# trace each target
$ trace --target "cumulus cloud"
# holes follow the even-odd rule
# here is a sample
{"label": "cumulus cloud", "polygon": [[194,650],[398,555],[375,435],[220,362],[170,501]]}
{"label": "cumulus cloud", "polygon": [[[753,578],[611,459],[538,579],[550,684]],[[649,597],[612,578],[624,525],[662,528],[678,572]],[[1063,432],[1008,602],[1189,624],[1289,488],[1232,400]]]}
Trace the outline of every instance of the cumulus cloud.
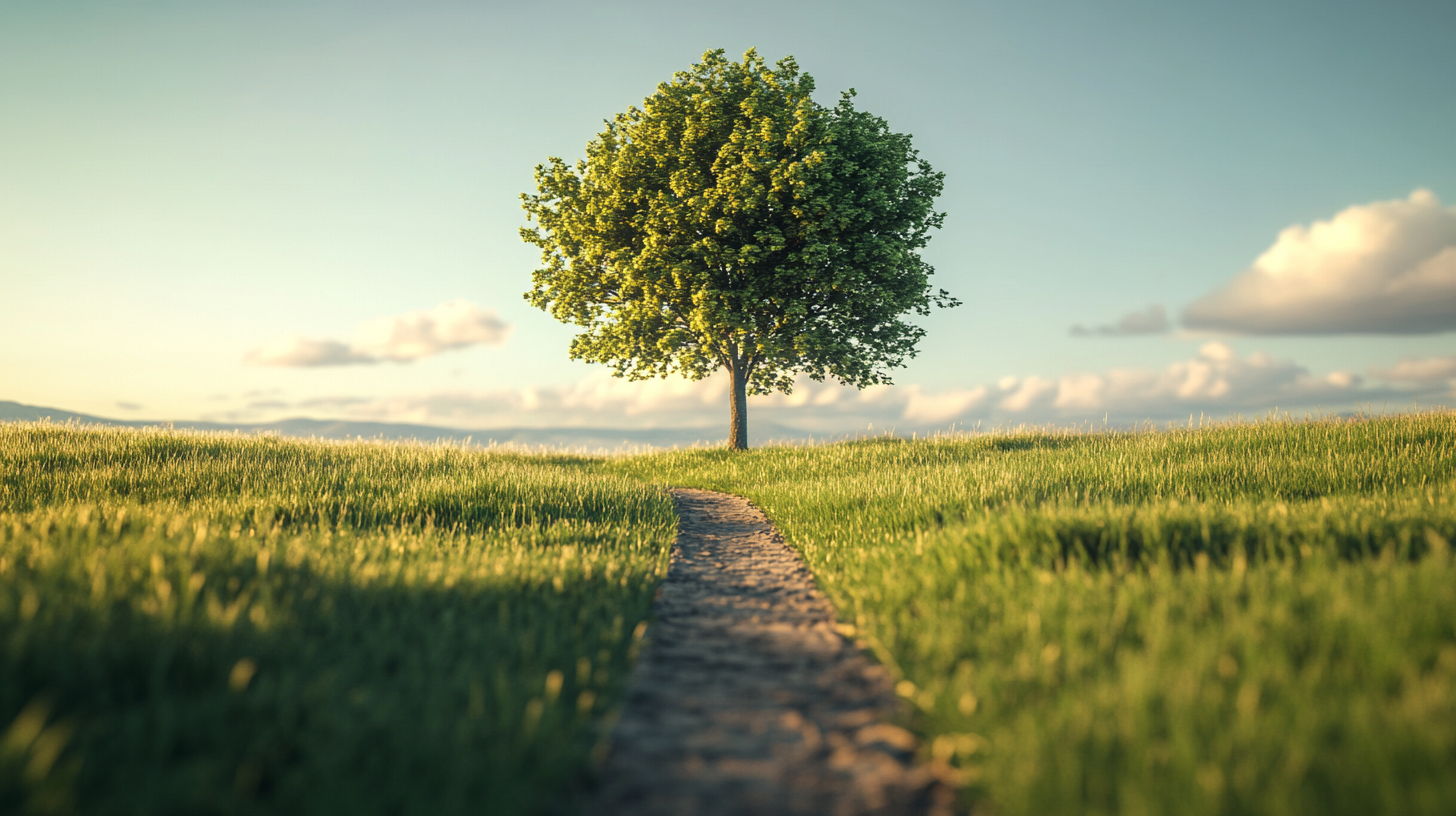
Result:
{"label": "cumulus cloud", "polygon": [[1327,334],[1352,333],[1413,334],[1456,330],[1456,208],[1444,207],[1433,193],[1421,188],[1403,200],[1391,200],[1349,207],[1330,220],[1288,227],[1252,266],[1223,287],[1192,303],[1184,312],[1183,323],[1190,328],[1249,334]]}
{"label": "cumulus cloud", "polygon": [[1130,419],[1138,417],[1163,418],[1197,412],[1219,415],[1234,412],[1321,405],[1330,409],[1347,406],[1365,395],[1361,378],[1349,372],[1337,371],[1318,377],[1302,366],[1258,352],[1242,358],[1224,343],[1205,344],[1195,357],[1158,369],[1115,369],[1100,373],[1067,375],[1016,407],[1024,412],[1036,410],[1049,419],[1073,419],[1102,412]]}
{"label": "cumulus cloud", "polygon": [[1150,305],[1146,310],[1128,313],[1114,324],[1104,324],[1088,328],[1080,324],[1074,325],[1069,332],[1074,336],[1101,336],[1112,337],[1163,334],[1170,332],[1172,327],[1163,305]]}
{"label": "cumulus cloud", "polygon": [[[1160,368],[1131,368],[1069,374],[1061,377],[1009,376],[991,384],[933,392],[916,385],[871,387],[861,391],[829,383],[802,382],[791,395],[775,394],[750,399],[750,421],[755,427],[782,426],[821,436],[891,428],[902,431],[943,429],[956,426],[1099,422],[1106,416],[1113,424],[1186,419],[1192,413],[1220,419],[1235,414],[1253,416],[1271,409],[1345,411],[1371,403],[1397,408],[1449,399],[1456,373],[1456,358],[1448,359],[1441,370],[1421,360],[1422,368],[1403,363],[1377,379],[1417,379],[1411,372],[1426,371],[1428,381],[1408,386],[1369,383],[1348,370],[1316,374],[1300,364],[1257,352],[1242,357],[1222,342],[1204,344],[1194,356]],[[708,439],[724,430],[728,419],[728,381],[720,375],[696,382],[675,379],[628,382],[600,372],[572,385],[442,393],[374,398],[348,397],[312,400],[292,407],[346,419],[424,424],[469,429],[520,427],[702,428]]]}
{"label": "cumulus cloud", "polygon": [[1444,356],[1416,360],[1412,359],[1403,360],[1393,366],[1372,368],[1371,375],[1389,381],[1421,383],[1456,380],[1456,357]]}
{"label": "cumulus cloud", "polygon": [[317,367],[356,364],[370,364],[380,362],[380,358],[356,350],[350,344],[332,340],[312,340],[294,335],[285,335],[249,352],[245,357],[245,362],[252,365],[291,367]]}
{"label": "cumulus cloud", "polygon": [[500,345],[508,337],[511,327],[491,310],[486,310],[464,300],[454,300],[443,303],[431,310],[417,310],[368,322],[360,326],[353,341],[317,340],[290,335],[276,339],[248,353],[244,361],[253,365],[292,367],[314,367],[380,363],[386,361],[407,362],[439,354],[443,351],[477,345]]}
{"label": "cumulus cloud", "polygon": [[[513,427],[705,428],[711,434],[727,424],[730,382],[722,374],[695,382],[677,378],[631,382],[599,372],[571,385],[485,390],[465,390],[371,398],[352,396],[308,399],[288,406],[287,411],[354,420],[410,423],[471,429]],[[987,404],[990,392],[985,387],[929,393],[917,386],[876,386],[860,391],[835,384],[808,382],[795,387],[794,393],[753,397],[750,404],[752,423],[782,423],[816,433],[846,432],[888,424],[942,426]],[[251,405],[248,412],[227,418],[279,418],[279,412],[260,413]]]}

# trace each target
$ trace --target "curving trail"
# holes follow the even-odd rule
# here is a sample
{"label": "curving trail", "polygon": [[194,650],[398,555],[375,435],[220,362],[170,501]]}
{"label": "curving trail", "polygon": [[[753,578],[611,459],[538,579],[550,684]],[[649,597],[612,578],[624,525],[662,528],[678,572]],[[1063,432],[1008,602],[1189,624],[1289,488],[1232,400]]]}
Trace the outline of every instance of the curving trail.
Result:
{"label": "curving trail", "polygon": [[914,737],[884,720],[897,706],[887,671],[869,662],[834,630],[834,612],[798,556],[787,547],[761,512],[743,497],[682,488],[672,491],[680,518],[670,569],[654,607],[658,619],[633,675],[592,814],[596,816],[717,816],[797,814],[833,816],[949,813],[951,795],[927,769],[913,767]]}

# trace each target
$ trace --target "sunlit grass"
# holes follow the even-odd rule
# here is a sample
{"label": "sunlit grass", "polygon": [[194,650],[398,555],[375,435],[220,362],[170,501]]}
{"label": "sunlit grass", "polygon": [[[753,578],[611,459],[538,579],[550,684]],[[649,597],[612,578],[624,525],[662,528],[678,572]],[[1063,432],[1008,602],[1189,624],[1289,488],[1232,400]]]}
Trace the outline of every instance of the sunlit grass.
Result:
{"label": "sunlit grass", "polygon": [[674,521],[661,485],[701,486],[751,496],[804,555],[855,636],[892,668],[932,761],[963,781],[963,802],[1008,814],[1448,814],[1456,811],[1456,530],[1456,418],[1431,414],[1350,422],[1260,423],[1158,433],[1028,433],[908,442],[886,439],[742,453],[702,450],[610,459],[31,425],[0,425],[0,812],[159,813],[527,813],[573,811],[663,573]]}
{"label": "sunlit grass", "polygon": [[861,639],[895,671],[927,746],[924,760],[942,763],[964,782],[963,801],[1014,814],[1456,814],[1456,568],[1448,543],[1456,534],[1456,420],[1448,413],[1354,421],[1270,422],[1158,433],[1032,433],[908,442],[886,438],[814,448],[768,448],[746,454],[692,451],[620,460],[609,467],[653,482],[723,490],[751,497],[780,526]]}
{"label": "sunlit grass", "polygon": [[586,459],[469,452],[445,447],[329,443],[35,425],[0,425],[0,794],[2,812],[164,813],[533,813],[568,807],[601,738],[601,718],[621,690],[655,589],[663,574],[675,520],[665,494],[621,477],[588,473]]}

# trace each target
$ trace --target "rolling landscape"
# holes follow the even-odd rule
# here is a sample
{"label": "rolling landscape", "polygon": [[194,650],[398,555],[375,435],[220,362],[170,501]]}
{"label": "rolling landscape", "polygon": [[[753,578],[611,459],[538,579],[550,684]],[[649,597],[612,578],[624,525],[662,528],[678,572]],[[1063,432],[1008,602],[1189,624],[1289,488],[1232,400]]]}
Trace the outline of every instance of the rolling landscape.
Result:
{"label": "rolling landscape", "polygon": [[1456,419],[1442,414],[1225,425],[1183,431],[1013,434],[911,441],[888,438],[737,453],[708,449],[609,457],[522,454],[403,443],[356,443],[27,423],[0,424],[0,616],[6,636],[0,710],[14,713],[0,741],[0,795],[11,813],[460,813],[571,812],[589,801],[634,658],[651,633],[650,601],[665,577],[675,520],[665,486],[694,486],[746,495],[762,507],[838,610],[840,631],[888,668],[903,703],[896,722],[918,737],[917,762],[936,769],[963,808],[1013,813],[1448,813],[1456,803],[1456,481]]}
{"label": "rolling landscape", "polygon": [[734,4],[307,0],[204,3],[0,3],[0,816],[1454,816],[1456,805],[1456,111],[1456,4],[835,1],[740,0]]}

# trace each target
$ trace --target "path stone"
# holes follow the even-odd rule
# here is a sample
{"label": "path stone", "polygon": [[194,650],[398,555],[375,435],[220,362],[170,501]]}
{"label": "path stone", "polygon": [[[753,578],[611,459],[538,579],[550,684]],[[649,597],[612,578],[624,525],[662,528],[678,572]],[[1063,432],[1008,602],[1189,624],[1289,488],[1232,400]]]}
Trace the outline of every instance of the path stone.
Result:
{"label": "path stone", "polygon": [[836,816],[949,813],[950,795],[927,770],[913,766],[914,737],[886,721],[897,705],[887,671],[871,663],[835,630],[833,610],[800,558],[784,544],[762,513],[744,498],[684,488],[672,491],[680,519],[669,572],[654,607],[657,619],[634,672],[592,813],[598,816],[715,816],[801,814]]}

